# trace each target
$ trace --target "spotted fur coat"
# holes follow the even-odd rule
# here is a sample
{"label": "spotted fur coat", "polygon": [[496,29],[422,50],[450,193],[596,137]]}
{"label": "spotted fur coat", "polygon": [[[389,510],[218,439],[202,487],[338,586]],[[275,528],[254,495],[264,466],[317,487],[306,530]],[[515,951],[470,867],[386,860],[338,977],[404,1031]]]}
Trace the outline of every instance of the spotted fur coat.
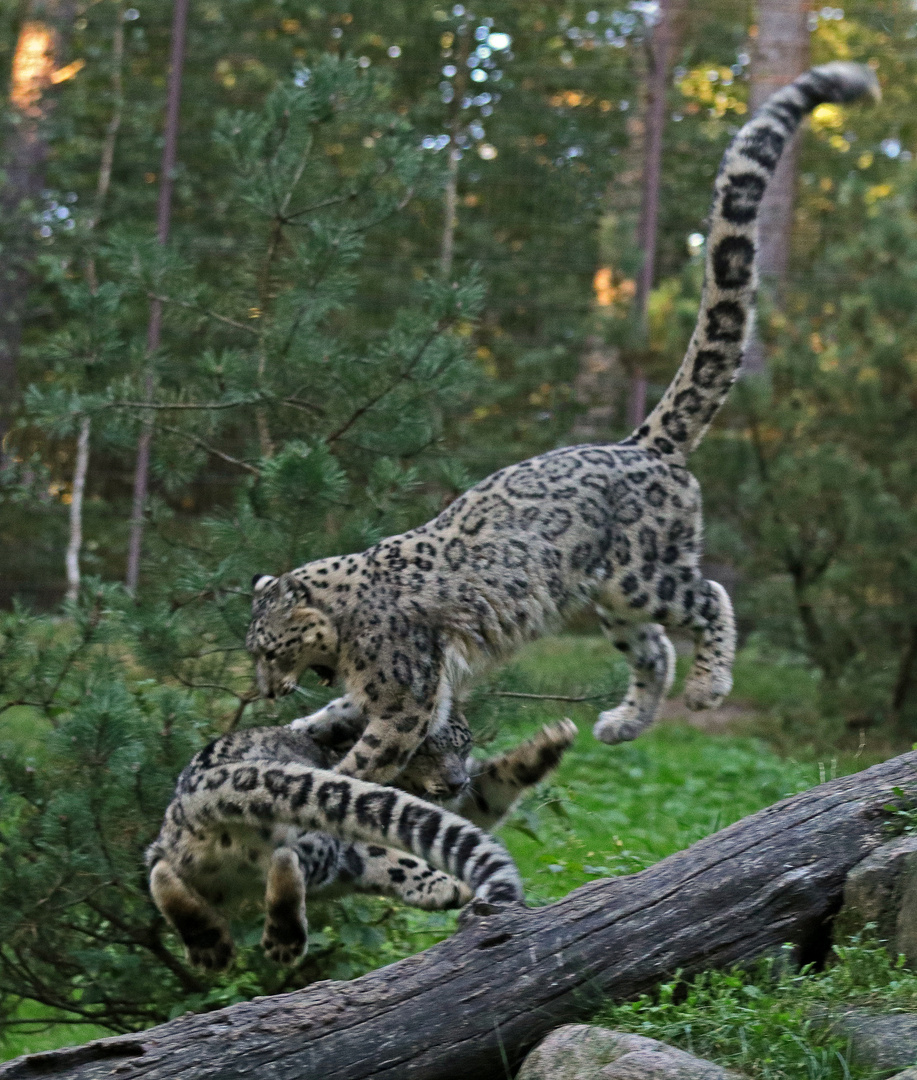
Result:
{"label": "spotted fur coat", "polygon": [[[234,949],[225,914],[263,902],[266,914],[262,944],[271,960],[289,964],[299,960],[307,947],[306,894],[356,891],[383,893],[429,911],[459,907],[474,897],[489,905],[522,900],[521,884],[514,864],[502,846],[482,830],[495,828],[523,791],[548,776],[576,735],[576,726],[568,720],[547,727],[501,756],[481,760],[463,757],[464,772],[471,780],[451,799],[449,811],[402,791],[344,777],[329,771],[341,755],[315,742],[308,732],[291,727],[255,728],[221,737],[199,752],[181,774],[159,836],[147,853],[152,898],[183,941],[193,964],[219,970],[230,962]],[[398,782],[419,792],[435,791],[445,746],[416,755]],[[348,745],[360,734],[339,724],[332,738]],[[463,718],[458,717],[450,754],[465,743]]]}
{"label": "spotted fur coat", "polygon": [[715,184],[699,318],[684,359],[667,391],[643,425],[621,443],[564,447],[505,468],[473,487],[430,523],[384,540],[362,553],[314,561],[279,577],[260,575],[254,579],[253,616],[247,640],[263,695],[288,693],[309,666],[341,679],[345,695],[310,719],[317,733],[336,716],[361,717],[366,729],[336,771],[383,782],[399,774],[423,739],[445,722],[468,677],[562,622],[570,614],[590,603],[598,609],[604,630],[630,663],[630,682],[622,703],[600,714],[593,733],[605,743],[633,739],[653,721],[672,680],[675,654],[665,631],[676,628],[693,634],[696,655],[685,686],[686,705],[695,709],[715,707],[730,690],[736,630],[726,590],[700,573],[702,528],[700,487],[685,466],[735,380],[752,323],[756,282],[756,230],[760,203],[783,149],[807,113],[821,102],[846,102],[878,91],[873,71],[850,63],[833,63],[811,70],[774,94],[729,144]]}

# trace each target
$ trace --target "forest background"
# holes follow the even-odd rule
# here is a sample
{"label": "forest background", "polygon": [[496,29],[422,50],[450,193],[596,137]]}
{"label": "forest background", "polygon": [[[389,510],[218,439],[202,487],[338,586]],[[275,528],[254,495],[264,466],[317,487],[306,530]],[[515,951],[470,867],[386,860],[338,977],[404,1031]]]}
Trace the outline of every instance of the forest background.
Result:
{"label": "forest background", "polygon": [[[771,746],[814,759],[854,764],[911,744],[917,735],[917,133],[917,13],[909,0],[856,0],[842,8],[790,3],[431,3],[196,2],[190,5],[170,200],[163,202],[162,156],[174,4],[165,0],[19,0],[0,12],[2,271],[0,275],[0,703],[2,790],[0,868],[0,1020],[13,1031],[93,1023],[118,1031],[322,977],[352,975],[432,940],[450,925],[360,900],[338,904],[295,975],[277,974],[252,952],[232,975],[214,982],[189,969],[148,900],[141,861],[179,768],[208,736],[238,724],[285,722],[328,699],[316,681],[283,702],[255,701],[243,645],[252,576],[365,545],[429,518],[469,485],[501,465],[567,442],[618,438],[662,390],[679,361],[697,313],[706,208],[721,151],[747,114],[762,33],[789,13],[796,21],[798,57],[859,60],[877,67],[885,98],[876,109],[819,107],[799,147],[789,262],[770,266],[757,360],[692,463],[705,491],[708,571],[732,590],[743,634],[738,686]],[[588,848],[590,813],[617,814],[622,833],[659,801],[656,785],[715,773],[694,733],[679,729],[647,750],[583,751],[590,786],[633,781],[639,810],[585,805],[570,777],[515,819],[517,841],[545,900],[595,873],[634,869],[802,783],[759,743],[734,742],[733,789],[719,806],[683,799],[677,828],[660,821],[570,862],[558,853],[574,834]],[[471,713],[483,741],[498,725],[510,740],[545,716],[497,694],[531,691],[598,699],[619,693],[623,678],[587,620],[481,689]],[[148,491],[136,510],[137,445],[149,447]],[[652,177],[653,130],[662,135],[658,181]],[[755,778],[757,803],[733,798]],[[647,232],[647,206],[656,203],[659,223]],[[575,704],[585,733],[594,709]]]}

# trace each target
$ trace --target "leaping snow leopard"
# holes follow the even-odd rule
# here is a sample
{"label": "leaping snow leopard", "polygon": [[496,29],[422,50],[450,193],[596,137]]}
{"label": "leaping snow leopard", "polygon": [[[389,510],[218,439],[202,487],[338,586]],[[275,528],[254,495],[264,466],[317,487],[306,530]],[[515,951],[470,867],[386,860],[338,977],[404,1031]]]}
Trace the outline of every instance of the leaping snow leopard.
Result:
{"label": "leaping snow leopard", "polygon": [[564,447],[503,469],[473,487],[428,524],[384,540],[362,553],[316,560],[279,577],[258,574],[253,581],[253,616],[246,643],[256,660],[260,693],[270,697],[291,691],[303,669],[313,667],[340,678],[346,694],[310,718],[317,736],[337,716],[365,719],[364,733],[336,769],[339,774],[389,781],[403,769],[422,740],[446,720],[470,675],[500,660],[590,602],[599,610],[603,629],[630,664],[630,682],[622,703],[600,714],[593,733],[607,744],[633,739],[653,721],[673,678],[674,652],[665,630],[685,629],[695,637],[695,657],[685,688],[685,702],[693,710],[717,706],[730,689],[736,629],[726,590],[699,572],[702,528],[700,487],[686,468],[686,457],[699,443],[736,378],[752,323],[756,285],[756,240],[759,206],[783,149],[807,113],[822,102],[849,102],[865,94],[878,97],[878,83],[870,68],[837,61],[811,70],[774,94],[730,142],[715,183],[699,317],[682,364],[658,405],[635,432],[619,443]]}

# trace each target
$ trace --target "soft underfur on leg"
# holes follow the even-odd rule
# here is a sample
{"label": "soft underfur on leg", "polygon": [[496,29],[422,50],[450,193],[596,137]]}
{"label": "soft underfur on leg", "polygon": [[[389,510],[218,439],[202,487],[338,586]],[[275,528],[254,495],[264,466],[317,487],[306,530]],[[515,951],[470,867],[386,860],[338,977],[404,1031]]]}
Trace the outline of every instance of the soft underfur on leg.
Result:
{"label": "soft underfur on leg", "polygon": [[303,871],[295,851],[285,846],[274,850],[268,872],[265,899],[266,916],[262,944],[267,956],[277,963],[290,964],[299,959],[306,950],[308,938],[308,926],[305,907],[306,889]]}
{"label": "soft underfur on leg", "polygon": [[356,890],[390,895],[412,906],[428,910],[446,910],[463,906],[472,898],[470,890],[455,878],[437,869],[424,860],[396,849],[368,844],[353,844],[351,861],[358,867],[347,880]]}

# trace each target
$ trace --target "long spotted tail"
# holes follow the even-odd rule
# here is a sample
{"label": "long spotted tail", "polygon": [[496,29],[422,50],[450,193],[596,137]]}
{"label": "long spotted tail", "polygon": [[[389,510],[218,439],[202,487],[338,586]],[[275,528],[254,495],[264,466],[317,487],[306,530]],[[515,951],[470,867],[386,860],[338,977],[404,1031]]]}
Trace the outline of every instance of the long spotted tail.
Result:
{"label": "long spotted tail", "polygon": [[210,831],[222,823],[251,825],[254,829],[285,821],[307,831],[327,833],[340,838],[395,847],[418,856],[465,883],[479,900],[493,904],[523,901],[522,881],[511,857],[496,839],[461,817],[407,793],[294,762],[248,761],[196,771],[170,809],[171,826]]}
{"label": "long spotted tail", "polygon": [[871,68],[847,62],[834,62],[812,69],[773,94],[733,139],[724,156],[715,184],[699,317],[682,364],[658,405],[625,443],[651,448],[666,458],[681,462],[697,446],[736,378],[752,326],[757,282],[757,231],[760,203],[784,148],[808,113],[823,102],[845,103],[867,94],[877,100],[881,97],[877,80]]}

